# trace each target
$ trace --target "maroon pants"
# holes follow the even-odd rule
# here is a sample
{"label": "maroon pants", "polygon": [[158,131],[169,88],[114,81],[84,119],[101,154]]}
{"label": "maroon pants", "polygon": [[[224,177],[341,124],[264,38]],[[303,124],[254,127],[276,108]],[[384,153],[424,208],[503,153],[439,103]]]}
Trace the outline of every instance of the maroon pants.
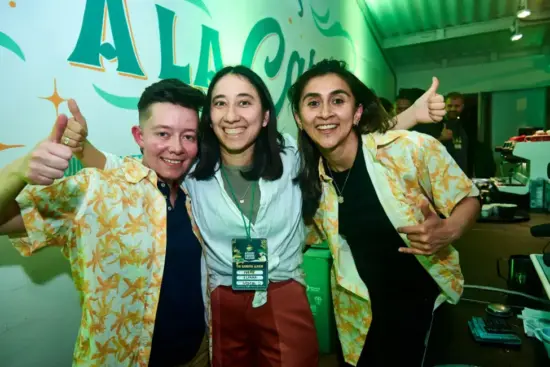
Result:
{"label": "maroon pants", "polygon": [[213,336],[213,367],[318,367],[318,344],[314,322],[304,287],[296,281],[289,281],[270,283],[268,290],[267,303],[257,308],[253,308],[252,303],[254,292],[242,291],[233,291],[231,287],[221,286],[214,290],[211,297]]}

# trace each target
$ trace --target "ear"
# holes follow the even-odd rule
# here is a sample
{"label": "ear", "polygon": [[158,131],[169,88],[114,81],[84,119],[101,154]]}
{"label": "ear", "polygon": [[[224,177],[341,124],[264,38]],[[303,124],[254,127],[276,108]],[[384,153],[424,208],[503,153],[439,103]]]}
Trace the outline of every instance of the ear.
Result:
{"label": "ear", "polygon": [[264,120],[262,124],[262,127],[266,127],[268,124],[270,117],[270,111],[266,111],[264,115]]}
{"label": "ear", "polygon": [[363,106],[360,104],[357,108],[357,109],[354,114],[353,123],[354,126],[357,126],[360,120],[363,113]]}
{"label": "ear", "polygon": [[143,132],[140,126],[133,126],[131,130],[133,136],[135,141],[142,150],[144,147]]}
{"label": "ear", "polygon": [[294,118],[297,125],[300,130],[303,130],[303,126],[301,120],[301,119],[298,113],[294,113]]}

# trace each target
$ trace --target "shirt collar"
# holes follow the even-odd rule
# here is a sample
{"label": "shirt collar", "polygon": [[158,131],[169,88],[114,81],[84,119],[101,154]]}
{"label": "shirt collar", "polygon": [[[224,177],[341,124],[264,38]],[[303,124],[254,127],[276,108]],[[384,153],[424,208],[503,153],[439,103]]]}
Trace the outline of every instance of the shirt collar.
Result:
{"label": "shirt collar", "polygon": [[124,171],[125,179],[130,183],[134,184],[139,182],[144,179],[148,180],[156,186],[157,186],[158,177],[155,171],[145,166],[138,160],[134,158],[128,157],[124,157]]}
{"label": "shirt collar", "polygon": [[[404,135],[403,131],[397,130],[391,130],[384,133],[377,133],[379,132],[365,134],[361,136],[362,144],[362,149],[370,154],[373,160],[376,160],[377,156],[378,149],[382,148],[392,143]],[[324,168],[323,160],[324,159],[320,158],[319,165],[319,176],[321,180],[329,183],[332,179],[326,172]]]}

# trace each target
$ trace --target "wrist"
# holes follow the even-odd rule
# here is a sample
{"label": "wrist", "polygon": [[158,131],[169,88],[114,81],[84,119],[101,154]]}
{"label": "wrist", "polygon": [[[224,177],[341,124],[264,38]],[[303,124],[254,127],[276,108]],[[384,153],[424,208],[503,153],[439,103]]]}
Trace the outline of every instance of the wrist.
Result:
{"label": "wrist", "polygon": [[80,147],[80,150],[73,150],[73,154],[77,159],[82,160],[85,158],[85,154],[87,150],[89,150],[92,145],[91,144],[88,140],[89,139],[85,139]]}
{"label": "wrist", "polygon": [[398,125],[393,129],[400,129],[407,130],[412,128],[418,124],[418,121],[416,117],[416,107],[413,103],[413,105],[404,111],[400,113],[397,117]]}
{"label": "wrist", "polygon": [[31,152],[22,157],[17,159],[7,166],[7,176],[10,181],[14,184],[26,184],[29,182],[28,171],[29,162],[33,153],[34,153],[32,150]]}
{"label": "wrist", "polygon": [[444,230],[446,234],[447,238],[449,238],[451,243],[452,242],[453,242],[460,238],[464,230],[464,228],[459,221],[455,220],[452,220],[454,219],[450,217],[443,220],[444,226]]}

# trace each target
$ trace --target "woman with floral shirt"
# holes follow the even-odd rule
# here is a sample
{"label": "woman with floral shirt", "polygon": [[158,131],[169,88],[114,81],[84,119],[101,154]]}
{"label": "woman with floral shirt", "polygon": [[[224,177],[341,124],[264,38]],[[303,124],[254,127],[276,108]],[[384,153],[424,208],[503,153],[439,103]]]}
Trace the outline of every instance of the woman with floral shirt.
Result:
{"label": "woman with floral shirt", "polygon": [[331,273],[332,293],[336,320],[342,352],[341,364],[357,366],[420,366],[423,361],[426,337],[429,333],[434,308],[446,301],[456,303],[462,294],[463,280],[456,250],[450,245],[474,222],[479,211],[478,191],[438,141],[429,136],[414,132],[391,130],[395,124],[382,107],[377,97],[339,61],[323,60],[301,75],[288,93],[300,132],[299,137],[302,165],[299,177],[303,196],[303,215],[309,230],[308,243],[316,243],[323,239],[327,240],[334,260]]}

